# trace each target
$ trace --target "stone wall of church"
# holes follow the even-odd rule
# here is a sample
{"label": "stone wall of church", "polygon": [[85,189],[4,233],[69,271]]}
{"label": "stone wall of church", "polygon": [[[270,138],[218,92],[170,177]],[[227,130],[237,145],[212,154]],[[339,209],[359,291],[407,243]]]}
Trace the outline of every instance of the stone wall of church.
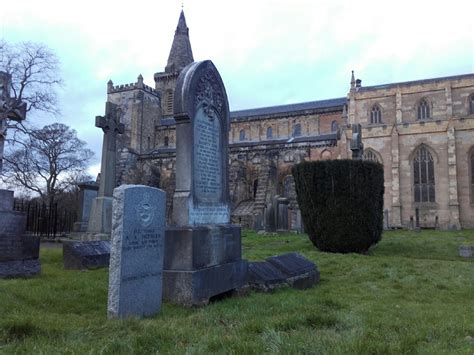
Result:
{"label": "stone wall of church", "polygon": [[[383,163],[385,176],[385,207],[389,212],[391,226],[409,226],[411,218],[415,218],[418,208],[421,227],[457,228],[473,226],[474,208],[472,201],[470,166],[470,152],[474,143],[474,115],[470,112],[469,99],[474,92],[474,74],[456,77],[386,85],[381,87],[353,88],[348,95],[349,109],[349,123],[361,123],[364,148],[366,152],[370,150],[379,162]],[[420,147],[425,147],[430,153],[434,161],[435,202],[415,202],[415,192],[413,171],[415,155]],[[427,104],[429,112],[427,118],[419,119],[419,107],[424,100]],[[376,104],[381,112],[381,122],[374,122],[371,113]]]}

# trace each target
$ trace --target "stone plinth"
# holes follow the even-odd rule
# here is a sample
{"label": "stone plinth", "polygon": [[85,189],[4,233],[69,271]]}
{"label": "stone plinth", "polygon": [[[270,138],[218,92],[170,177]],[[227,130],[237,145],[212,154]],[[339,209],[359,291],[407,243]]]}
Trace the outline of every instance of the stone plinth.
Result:
{"label": "stone plinth", "polygon": [[241,259],[241,242],[240,227],[233,225],[210,225],[212,226],[176,227],[166,230],[165,239],[164,281],[163,295],[164,299],[174,303],[190,306],[206,305],[212,297],[245,286],[247,278],[247,262]]}

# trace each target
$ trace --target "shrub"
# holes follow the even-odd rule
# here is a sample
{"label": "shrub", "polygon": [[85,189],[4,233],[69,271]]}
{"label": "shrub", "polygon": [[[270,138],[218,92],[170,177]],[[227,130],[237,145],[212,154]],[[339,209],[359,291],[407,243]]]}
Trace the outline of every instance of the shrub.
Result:
{"label": "shrub", "polygon": [[383,201],[384,185],[383,166],[378,163],[360,160],[326,160],[315,162],[304,162],[293,167],[293,174],[295,182],[298,203],[300,207],[302,218],[311,241],[320,251],[348,253],[349,252],[365,252],[373,245],[380,241],[383,228]]}

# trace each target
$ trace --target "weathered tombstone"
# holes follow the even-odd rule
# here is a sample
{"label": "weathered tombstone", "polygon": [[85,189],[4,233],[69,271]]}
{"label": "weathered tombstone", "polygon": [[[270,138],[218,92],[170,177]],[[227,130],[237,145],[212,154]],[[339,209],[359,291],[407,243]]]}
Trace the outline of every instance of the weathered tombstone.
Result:
{"label": "weathered tombstone", "polygon": [[92,204],[93,200],[97,197],[98,193],[99,186],[94,182],[86,182],[78,184],[79,190],[78,213],[78,220],[74,223],[73,230],[75,232],[86,232],[87,230],[90,214]]}
{"label": "weathered tombstone", "polygon": [[241,259],[241,233],[240,226],[230,224],[230,203],[228,181],[228,132],[230,128],[229,110],[226,92],[219,73],[211,61],[190,63],[180,74],[175,91],[174,106],[174,114],[176,122],[176,186],[173,202],[172,227],[166,230],[163,297],[171,302],[187,305],[200,305],[208,303],[211,298],[243,286],[246,281],[248,263]]}
{"label": "weathered tombstone", "polygon": [[298,253],[289,253],[281,255],[269,257],[263,262],[249,262],[249,272],[248,283],[251,288],[267,292],[286,285],[299,289],[304,289],[312,287],[319,282],[320,274],[315,264]]}
{"label": "weathered tombstone", "polygon": [[278,213],[277,224],[278,222],[277,228],[278,232],[287,232],[288,230],[288,207],[289,201],[287,198],[281,197],[277,199],[278,205]]}
{"label": "weathered tombstone", "polygon": [[271,203],[265,208],[264,212],[265,216],[265,231],[271,233],[276,231],[276,226],[275,209],[274,205]]}
{"label": "weathered tombstone", "polygon": [[458,251],[459,249],[459,256],[462,257],[466,258],[470,258],[474,257],[474,251],[472,246],[468,245],[460,245]]}
{"label": "weathered tombstone", "polygon": [[112,231],[109,278],[108,309],[108,318],[122,318],[130,316],[152,316],[160,311],[162,300],[162,290],[165,220],[165,206],[166,196],[165,192],[159,189],[138,185],[122,185],[114,190]]}
{"label": "weathered tombstone", "polygon": [[117,105],[110,102],[106,102],[106,116],[96,116],[96,127],[100,128],[104,131],[101,164],[101,176],[98,195],[93,201],[87,230],[88,236],[84,239],[109,239],[111,231],[112,211],[112,196],[116,183],[115,167],[116,165],[116,142],[117,134],[122,134],[124,131],[124,125],[119,122]]}
{"label": "weathered tombstone", "polygon": [[86,242],[66,241],[62,241],[63,253],[63,265],[65,269],[92,269],[104,267],[109,267],[110,249],[110,241],[90,241]]}
{"label": "weathered tombstone", "polygon": [[362,142],[362,132],[361,125],[359,124],[353,124],[352,127],[352,137],[350,145],[350,149],[352,150],[352,159],[362,159],[364,146]]}

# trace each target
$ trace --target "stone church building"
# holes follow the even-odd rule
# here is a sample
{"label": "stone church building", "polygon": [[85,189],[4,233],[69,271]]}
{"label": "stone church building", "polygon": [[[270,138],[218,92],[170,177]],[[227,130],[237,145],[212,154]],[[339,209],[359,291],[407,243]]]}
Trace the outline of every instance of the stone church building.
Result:
{"label": "stone church building", "polygon": [[[361,124],[365,158],[383,163],[385,176],[385,216],[388,227],[409,227],[411,219],[418,213],[421,227],[434,228],[474,228],[474,74],[470,74],[374,86],[362,86],[353,74],[345,97],[245,110],[231,112],[231,130],[229,136],[230,193],[233,206],[233,221],[248,227],[268,227],[269,219],[277,205],[285,205],[285,210],[277,209],[280,221],[275,228],[298,230],[301,224],[291,171],[293,165],[305,160],[342,159],[351,157],[350,143],[352,135],[352,124]],[[167,214],[171,213],[175,179],[175,122],[173,116],[173,104],[174,90],[180,71],[194,60],[184,13],[181,12],[165,70],[154,74],[155,88],[146,86],[140,74],[136,83],[115,86],[110,80],[107,86],[107,100],[119,106],[121,121],[125,126],[125,133],[118,138],[117,183],[142,183],[163,188],[167,193]]]}

